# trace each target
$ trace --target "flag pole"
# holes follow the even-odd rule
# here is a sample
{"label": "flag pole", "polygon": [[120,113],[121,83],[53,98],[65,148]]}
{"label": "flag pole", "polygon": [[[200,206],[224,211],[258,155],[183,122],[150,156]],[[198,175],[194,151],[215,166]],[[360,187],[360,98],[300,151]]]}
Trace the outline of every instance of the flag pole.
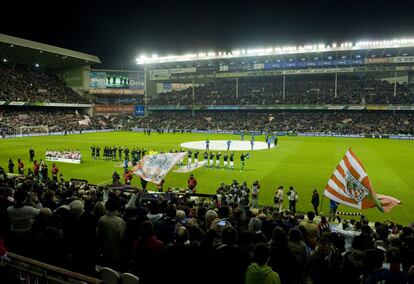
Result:
{"label": "flag pole", "polygon": [[320,214],[322,217],[323,213],[323,207],[324,195],[322,192],[322,198],[321,203]]}

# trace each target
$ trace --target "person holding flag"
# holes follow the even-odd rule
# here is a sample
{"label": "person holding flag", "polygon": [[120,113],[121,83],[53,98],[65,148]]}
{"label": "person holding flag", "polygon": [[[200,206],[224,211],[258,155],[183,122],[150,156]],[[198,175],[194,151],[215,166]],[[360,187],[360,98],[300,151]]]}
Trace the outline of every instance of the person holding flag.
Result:
{"label": "person holding flag", "polygon": [[[377,207],[381,212],[386,213],[392,210],[396,205],[401,204],[401,201],[392,197],[383,195],[377,194],[373,188],[371,182],[365,169],[360,160],[350,148],[337,166],[327,184],[323,195],[331,200],[331,201],[358,209],[364,209]],[[336,209],[334,206],[335,212],[336,214]]]}
{"label": "person holding flag", "polygon": [[227,151],[229,151],[230,150],[231,140],[228,140],[227,143]]}
{"label": "person holding flag", "polygon": [[254,146],[254,141],[253,137],[255,136],[252,136],[252,140],[250,142],[251,146],[251,150],[253,150]]}

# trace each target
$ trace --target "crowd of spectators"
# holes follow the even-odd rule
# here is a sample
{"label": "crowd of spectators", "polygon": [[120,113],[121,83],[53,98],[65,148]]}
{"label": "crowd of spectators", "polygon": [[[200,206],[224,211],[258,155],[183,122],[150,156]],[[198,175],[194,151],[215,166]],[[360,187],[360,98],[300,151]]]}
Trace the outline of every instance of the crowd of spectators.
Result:
{"label": "crowd of spectators", "polygon": [[197,84],[194,89],[194,102],[193,100],[192,87],[187,89],[170,93],[160,94],[149,101],[149,105],[262,105],[285,104],[355,104],[359,105],[374,104],[414,104],[414,89],[405,84],[397,83],[396,90],[396,96],[394,96],[394,84],[387,81],[356,77],[339,77],[337,85],[337,95],[335,98],[335,82],[333,76],[328,77],[324,76],[318,77],[300,77],[296,76],[286,78],[285,91],[285,98],[283,98],[283,82],[281,77],[255,78],[240,78],[238,81],[238,97],[236,94],[236,83],[234,79],[230,79],[224,80],[216,79],[214,83]]}
{"label": "crowd of spectators", "polygon": [[49,75],[41,71],[34,71],[19,67],[9,68],[0,65],[0,100],[7,101],[32,102],[70,103],[88,103],[88,100],[75,92],[62,81],[54,75]]}
{"label": "crowd of spectators", "polygon": [[319,219],[313,212],[293,214],[288,210],[269,207],[253,210],[248,205],[225,199],[211,201],[206,199],[193,200],[189,195],[160,194],[149,198],[141,189],[129,194],[119,190],[101,188],[82,183],[42,180],[31,177],[9,177],[0,169],[0,235],[9,251],[31,257],[50,264],[95,276],[95,265],[107,266],[122,272],[129,271],[139,276],[141,283],[336,283],[412,283],[414,275],[414,225],[404,226],[388,221],[371,223],[364,217],[333,223],[323,217]]}
{"label": "crowd of spectators", "polygon": [[139,128],[169,131],[209,130],[214,131],[220,130],[239,131],[280,131],[297,133],[302,132],[312,132],[346,134],[414,134],[414,114],[410,112],[370,111],[296,111],[274,112],[195,112],[193,116],[191,112],[154,112],[145,117],[137,117],[131,114],[119,114],[97,115],[93,117],[83,114],[79,114],[76,110],[44,109],[39,110],[27,109],[6,109],[0,110],[0,135],[12,135],[21,133],[21,126],[38,128],[28,128],[26,132],[46,132],[38,126],[48,127],[48,132],[80,131],[87,129],[101,130],[106,129],[126,129]]}
{"label": "crowd of spectators", "polygon": [[[72,110],[53,108],[30,109],[22,108],[13,108],[15,109],[6,108],[4,109],[0,109],[0,135],[11,135],[20,134],[22,126],[27,127],[36,127],[43,126],[48,127],[48,132],[73,131],[78,131],[84,129],[90,129],[90,124],[91,124],[89,116],[81,114],[77,110]],[[27,130],[30,132],[45,132],[46,130],[39,128],[35,129],[34,128]]]}
{"label": "crowd of spectators", "polygon": [[390,112],[386,111],[356,112],[351,111],[345,112],[339,111],[335,112],[321,111],[288,111],[286,112],[274,112],[270,113],[262,112],[196,112],[193,117],[191,113],[171,112],[155,112],[144,118],[137,120],[135,124],[137,127],[146,128],[156,127],[166,129],[187,129],[210,130],[242,130],[304,132],[338,133],[343,134],[414,134],[413,123],[414,125],[414,114],[409,112]]}

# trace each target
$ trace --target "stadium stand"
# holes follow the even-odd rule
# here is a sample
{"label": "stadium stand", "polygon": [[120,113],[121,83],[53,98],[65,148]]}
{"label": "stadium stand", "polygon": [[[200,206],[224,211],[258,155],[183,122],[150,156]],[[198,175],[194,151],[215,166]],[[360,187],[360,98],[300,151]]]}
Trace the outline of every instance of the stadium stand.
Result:
{"label": "stadium stand", "polygon": [[86,99],[78,94],[68,87],[59,79],[52,75],[48,75],[41,71],[35,71],[22,67],[9,68],[2,66],[0,69],[0,100],[7,101],[30,102],[42,102],[65,103],[89,103]]}
{"label": "stadium stand", "polygon": [[[397,84],[398,91],[394,97],[394,84],[386,81],[376,80],[360,77],[347,77],[338,79],[337,92],[337,98],[335,96],[333,75],[329,77],[325,76],[303,76],[290,78],[286,82],[286,94],[284,100],[282,94],[282,78],[247,78],[239,79],[238,92],[238,97],[236,97],[236,89],[234,80],[217,80],[213,83],[200,84],[195,87],[194,104],[201,105],[263,105],[286,104],[355,104],[359,105],[374,104],[410,104],[414,103],[413,87],[410,87],[405,84]],[[192,95],[192,88],[187,89],[166,94],[161,94],[149,101],[149,105],[189,105],[193,104]]]}

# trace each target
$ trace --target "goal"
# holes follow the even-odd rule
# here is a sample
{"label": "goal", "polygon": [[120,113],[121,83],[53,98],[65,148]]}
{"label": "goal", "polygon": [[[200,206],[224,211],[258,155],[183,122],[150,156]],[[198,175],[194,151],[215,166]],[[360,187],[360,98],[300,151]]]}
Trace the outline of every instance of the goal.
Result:
{"label": "goal", "polygon": [[21,126],[20,129],[20,133],[21,135],[36,134],[45,135],[49,134],[49,128],[50,127],[41,125],[42,126]]}

